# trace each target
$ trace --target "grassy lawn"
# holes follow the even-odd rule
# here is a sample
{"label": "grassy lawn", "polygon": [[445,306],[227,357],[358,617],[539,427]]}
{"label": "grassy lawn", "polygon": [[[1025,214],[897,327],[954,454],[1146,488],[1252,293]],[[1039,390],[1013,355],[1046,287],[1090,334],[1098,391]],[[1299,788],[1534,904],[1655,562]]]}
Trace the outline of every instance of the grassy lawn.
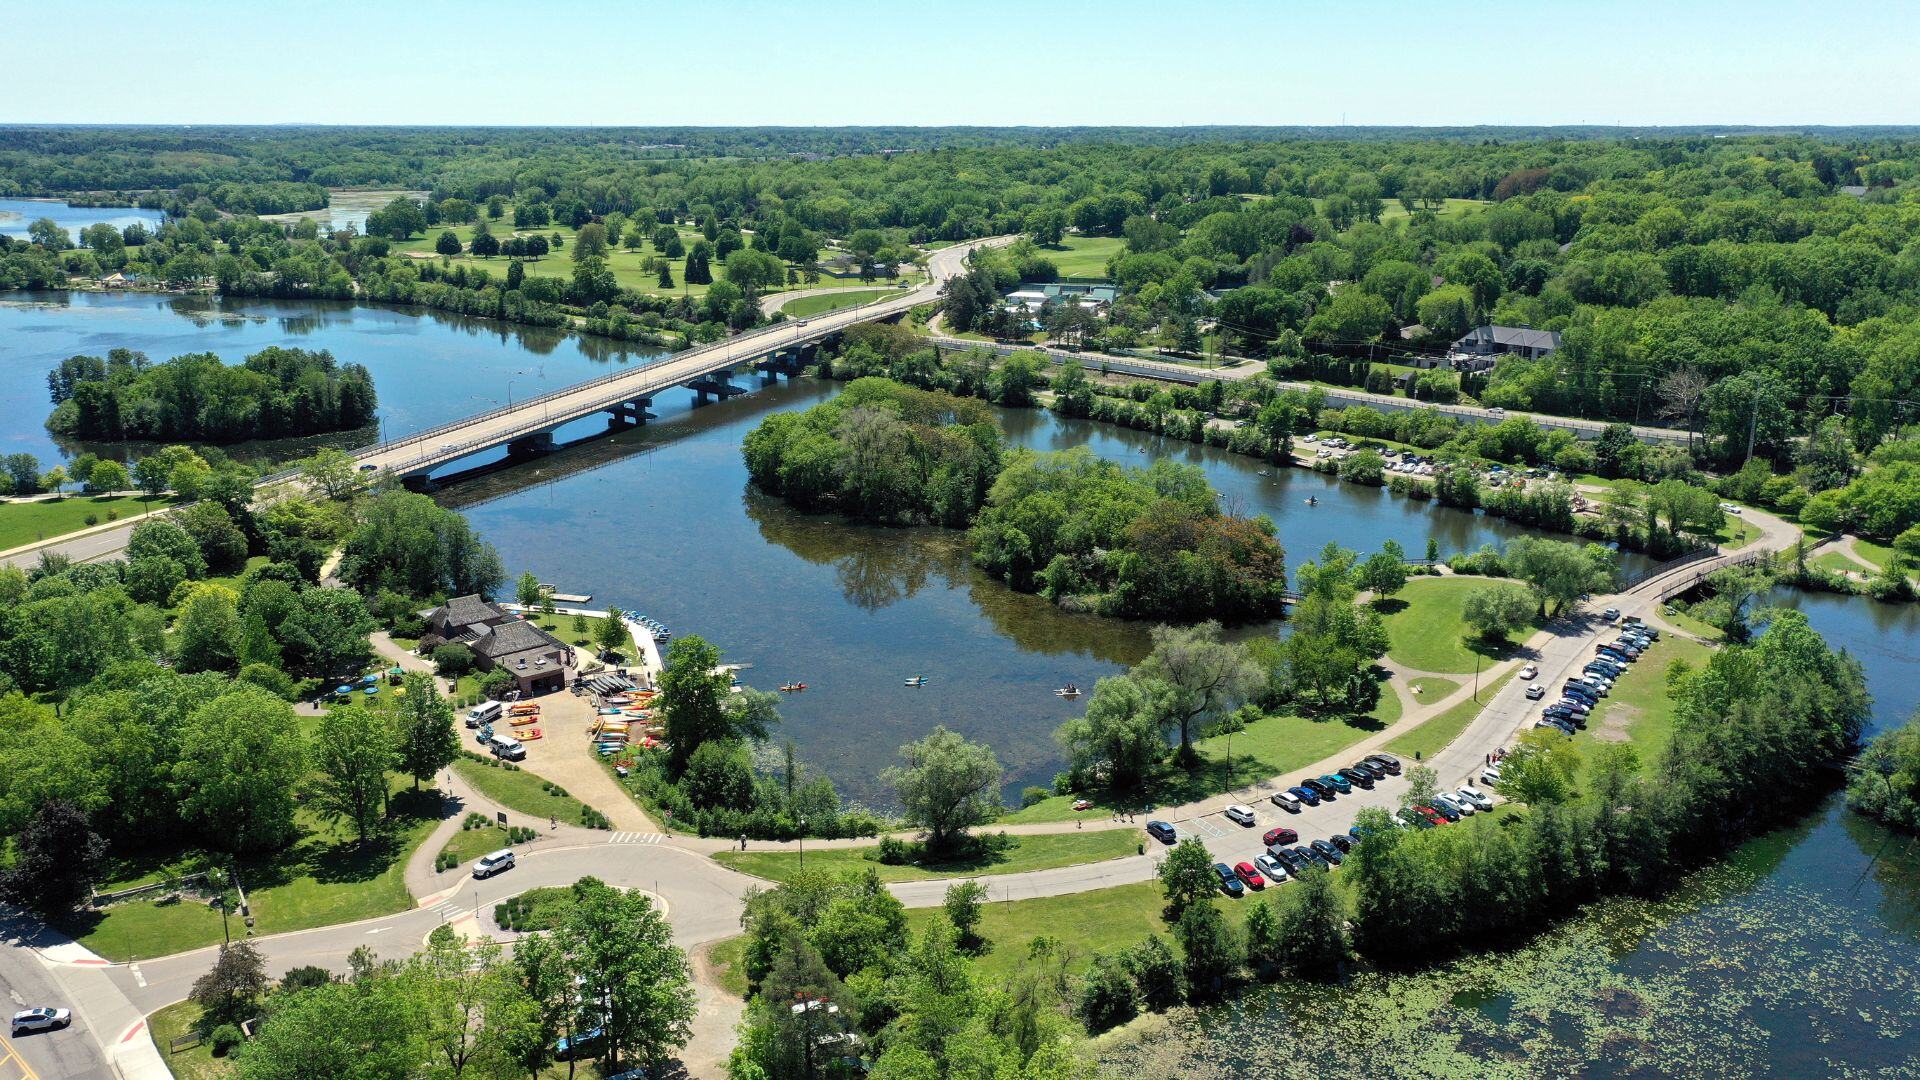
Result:
{"label": "grassy lawn", "polygon": [[[1455,198],[1446,198],[1442,207],[1434,211],[1439,218],[1457,217],[1475,208],[1489,204],[1483,200]],[[1381,222],[1386,222],[1412,216],[1398,200],[1386,200],[1386,204],[1381,216]]]}
{"label": "grassy lawn", "polygon": [[[1195,746],[1203,762],[1192,772],[1170,769],[1150,788],[1146,797],[1109,804],[1099,793],[1092,796],[1097,807],[1077,814],[1071,808],[1073,797],[1054,796],[1001,818],[1002,823],[1061,821],[1084,815],[1099,815],[1115,808],[1137,811],[1148,805],[1171,806],[1210,797],[1254,781],[1300,769],[1332,755],[1386,726],[1374,717],[1311,717],[1289,715],[1264,717],[1237,734],[1197,740]],[[1230,776],[1226,756],[1230,741],[1235,765]]]}
{"label": "grassy lawn", "polygon": [[1380,687],[1379,703],[1367,715],[1372,719],[1379,722],[1382,727],[1390,726],[1401,718],[1404,706],[1391,683],[1383,683]]}
{"label": "grassy lawn", "polygon": [[557,925],[575,903],[571,886],[550,886],[530,889],[495,906],[496,921],[504,927],[510,923],[515,932],[529,932],[549,930]]}
{"label": "grassy lawn", "polygon": [[506,830],[494,824],[483,828],[465,829],[455,832],[441,849],[441,854],[451,854],[461,863],[469,862],[489,852],[510,846]]}
{"label": "grassy lawn", "polygon": [[[362,848],[347,825],[322,820],[303,806],[295,816],[303,835],[291,848],[271,858],[238,863],[241,884],[246,888],[258,934],[265,935],[355,921],[405,910],[413,904],[403,880],[406,860],[438,823],[439,797],[432,789],[415,796],[408,781],[396,782],[388,832]],[[93,951],[114,961],[160,956],[221,942],[223,921],[218,910],[193,897],[174,900],[136,900],[71,917],[60,926]],[[238,916],[229,920],[236,939],[245,932]],[[125,887],[137,881],[104,883],[103,892]]]}
{"label": "grassy lawn", "polygon": [[[1006,850],[980,857],[946,862],[927,862],[911,865],[888,865],[876,861],[877,847],[831,848],[808,853],[806,863],[816,869],[849,870],[875,869],[882,881],[902,881],[1013,873],[1101,861],[1137,853],[1138,835],[1131,829],[1104,829],[1095,831],[1017,836]],[[788,881],[801,865],[796,851],[720,852],[712,856],[727,867],[773,881]]]}
{"label": "grassy lawn", "polygon": [[1059,247],[1043,246],[1039,248],[1040,255],[1055,264],[1062,279],[1103,281],[1107,279],[1106,264],[1110,258],[1124,248],[1126,242],[1123,237],[1107,237],[1067,235]]}
{"label": "grassy lawn", "polygon": [[177,1080],[202,1080],[232,1076],[237,1071],[232,1058],[213,1058],[210,1043],[203,1041],[199,1045],[173,1053],[168,1049],[172,1040],[188,1034],[201,1016],[201,1007],[189,1001],[183,1001],[162,1008],[148,1017],[148,1030],[156,1047]]}
{"label": "grassy lawn", "polygon": [[781,310],[792,318],[803,318],[829,311],[838,310],[884,299],[891,299],[904,294],[898,291],[886,289],[869,289],[849,292],[804,296],[789,302]]}
{"label": "grassy lawn", "polygon": [[491,765],[473,758],[461,757],[452,764],[454,771],[483,795],[509,810],[531,818],[523,824],[537,827],[540,819],[553,818],[570,823],[579,824],[584,803],[568,795],[554,795],[546,786],[548,782],[531,772]]}
{"label": "grassy lawn", "polygon": [[1642,764],[1651,765],[1664,751],[1672,732],[1674,704],[1667,692],[1667,674],[1674,663],[1683,660],[1697,669],[1705,664],[1712,650],[1700,643],[1667,635],[1627,671],[1589,718],[1588,728],[1577,732],[1573,744],[1585,754],[1604,743],[1628,743],[1638,751]]}
{"label": "grassy lawn", "polygon": [[1883,567],[1898,554],[1893,548],[1864,538],[1856,537],[1854,544],[1854,551],[1877,567]]}
{"label": "grassy lawn", "polygon": [[738,997],[745,998],[749,988],[743,962],[748,938],[744,934],[721,940],[708,946],[708,961],[713,968],[722,988]]}
{"label": "grassy lawn", "polygon": [[[1462,617],[1463,605],[1470,594],[1493,583],[1488,579],[1472,577],[1426,577],[1413,579],[1394,597],[1374,602],[1375,608],[1383,613],[1390,639],[1389,658],[1413,670],[1468,675],[1476,669],[1476,655],[1487,660],[1503,659],[1511,650],[1489,648],[1472,635]],[[1511,647],[1523,643],[1538,627],[1532,623],[1508,635]]]}
{"label": "grassy lawn", "polygon": [[[620,286],[655,295],[700,297],[709,286],[685,282],[685,255],[667,260],[675,283],[672,288],[660,288],[657,273],[642,270],[644,261],[659,254],[651,239],[637,249],[621,247],[618,237],[612,237],[606,265]],[[522,260],[526,275],[571,279],[574,268],[573,254],[578,231],[567,225],[553,225],[515,230],[510,209],[506,217],[488,223],[490,232],[503,242],[514,236],[542,235],[550,238],[556,233],[564,238],[564,247],[538,259]],[[423,237],[392,245],[394,252],[442,259],[434,250],[440,235],[451,230],[465,245],[471,242],[475,226],[461,225],[449,227],[434,226]],[[464,254],[450,258],[451,262],[485,270],[504,282],[510,260],[504,257],[482,258]],[[824,272],[812,289],[860,283],[858,277],[840,278]],[[682,227],[678,231],[684,250],[703,238],[698,230]],[[903,267],[901,280],[919,280],[919,272]],[[722,277],[719,259],[711,265],[716,281]],[[802,283],[794,289],[810,288]]]}
{"label": "grassy lawn", "polygon": [[1393,754],[1411,758],[1430,757],[1451,742],[1478,716],[1484,705],[1517,674],[1517,670],[1482,686],[1478,701],[1470,698],[1438,715],[1423,722],[1388,743],[1386,749]]}
{"label": "grassy lawn", "polygon": [[1807,560],[1808,566],[1834,572],[1845,572],[1857,574],[1870,573],[1864,567],[1840,552],[1828,550],[1822,552]]}
{"label": "grassy lawn", "polygon": [[174,504],[172,500],[116,496],[75,496],[56,500],[0,504],[0,551],[35,543],[90,527],[87,520],[91,515],[99,525],[112,520],[129,518]]}
{"label": "grassy lawn", "polygon": [[1458,689],[1463,684],[1456,680],[1431,676],[1424,676],[1409,680],[1407,684],[1410,690],[1414,691],[1415,700],[1424,703],[1436,702],[1443,699]]}

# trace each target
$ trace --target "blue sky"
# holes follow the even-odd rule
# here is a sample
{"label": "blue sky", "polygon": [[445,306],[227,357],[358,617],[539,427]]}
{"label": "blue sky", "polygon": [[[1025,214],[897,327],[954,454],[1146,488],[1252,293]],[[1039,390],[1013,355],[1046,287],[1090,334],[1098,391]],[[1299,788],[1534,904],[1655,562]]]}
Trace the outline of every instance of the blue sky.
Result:
{"label": "blue sky", "polygon": [[1378,0],[940,2],[936,0],[682,0],[678,2],[347,0],[329,3],[17,0],[0,8],[0,122],[575,124],[1339,124],[1455,124],[1920,123],[1920,15],[1907,0],[1454,1]]}

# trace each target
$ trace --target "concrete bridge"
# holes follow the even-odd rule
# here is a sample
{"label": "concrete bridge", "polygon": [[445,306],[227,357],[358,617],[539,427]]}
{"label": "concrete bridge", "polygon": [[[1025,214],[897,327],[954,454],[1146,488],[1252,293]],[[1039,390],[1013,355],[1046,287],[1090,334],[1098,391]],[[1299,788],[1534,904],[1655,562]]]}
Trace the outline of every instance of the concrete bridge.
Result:
{"label": "concrete bridge", "polygon": [[975,247],[1006,242],[1007,238],[990,238],[941,249],[928,256],[929,280],[902,296],[781,323],[676,354],[644,366],[626,369],[577,385],[356,451],[353,456],[363,470],[398,477],[410,487],[428,488],[433,471],[459,460],[504,447],[511,461],[541,456],[555,448],[554,430],[584,418],[605,413],[610,430],[636,426],[651,418],[648,409],[656,395],[681,386],[693,390],[701,403],[746,393],[748,388],[733,381],[735,371],[750,366],[767,379],[796,375],[811,361],[821,341],[856,324],[897,317],[917,305],[935,301],[945,281],[964,272],[966,255]]}

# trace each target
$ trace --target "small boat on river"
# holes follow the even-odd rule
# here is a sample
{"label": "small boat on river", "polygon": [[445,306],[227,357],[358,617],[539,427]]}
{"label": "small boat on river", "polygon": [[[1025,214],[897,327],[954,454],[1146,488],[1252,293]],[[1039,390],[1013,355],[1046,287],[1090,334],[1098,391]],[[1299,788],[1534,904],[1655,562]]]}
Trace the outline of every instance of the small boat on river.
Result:
{"label": "small boat on river", "polygon": [[1056,696],[1068,700],[1076,699],[1083,694],[1076,684],[1069,683],[1064,687],[1057,689],[1053,692]]}
{"label": "small boat on river", "polygon": [[917,675],[904,679],[904,685],[910,687],[920,687],[926,685],[928,680],[927,676],[921,675]]}
{"label": "small boat on river", "polygon": [[782,692],[791,693],[804,691],[808,688],[808,684],[802,682],[798,683],[783,684],[777,688]]}

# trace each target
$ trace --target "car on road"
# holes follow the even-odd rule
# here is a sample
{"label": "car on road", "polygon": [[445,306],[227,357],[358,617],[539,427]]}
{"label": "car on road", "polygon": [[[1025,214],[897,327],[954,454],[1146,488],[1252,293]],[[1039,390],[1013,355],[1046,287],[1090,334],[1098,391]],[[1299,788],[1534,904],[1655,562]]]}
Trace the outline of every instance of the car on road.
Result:
{"label": "car on road", "polygon": [[1330,865],[1337,866],[1343,861],[1344,853],[1330,841],[1325,839],[1315,839],[1310,846],[1311,850]]}
{"label": "car on road", "polygon": [[1274,805],[1288,812],[1298,814],[1301,810],[1301,800],[1289,791],[1279,791],[1270,796],[1269,801]]}
{"label": "car on road", "polygon": [[1366,789],[1372,789],[1374,785],[1374,779],[1360,770],[1349,767],[1338,770],[1335,775],[1348,781],[1351,786]]}
{"label": "car on road", "polygon": [[1253,809],[1243,804],[1234,804],[1224,808],[1223,815],[1229,819],[1245,827],[1253,827],[1257,821]]}
{"label": "car on road", "polygon": [[1254,858],[1254,864],[1267,878],[1276,883],[1284,882],[1287,878],[1287,871],[1284,864],[1272,854],[1263,854]]}
{"label": "car on road", "polygon": [[1719,505],[1719,509],[1723,512],[1728,514],[1737,516],[1741,514],[1741,508],[1733,504],[1722,501]]}
{"label": "car on road", "polygon": [[1546,692],[1543,684],[1537,683],[1532,683],[1525,688],[1525,696],[1530,700],[1539,700],[1543,698]]}
{"label": "car on road", "polygon": [[1603,618],[1610,623],[1614,622],[1619,618],[1620,614],[1619,609],[1609,607],[1603,613]]}
{"label": "car on road", "polygon": [[1331,772],[1318,778],[1321,782],[1330,786],[1340,795],[1350,794],[1354,786],[1347,778]]}
{"label": "car on road", "polygon": [[71,1023],[71,1012],[67,1008],[37,1007],[16,1012],[12,1017],[11,1032],[14,1036],[33,1032],[48,1031],[68,1027]]}
{"label": "car on road", "polygon": [[1148,822],[1144,829],[1149,835],[1167,845],[1171,845],[1177,842],[1177,832],[1171,824],[1163,821],[1154,820]]}
{"label": "car on road", "polygon": [[1363,759],[1350,766],[1354,769],[1363,773],[1377,783],[1388,778],[1388,774],[1384,768],[1370,761]]}
{"label": "car on road", "polygon": [[1307,806],[1318,806],[1322,800],[1318,792],[1304,785],[1289,788],[1287,793],[1291,795],[1300,802]]}
{"label": "car on road", "polygon": [[370,463],[366,464],[362,464],[358,467],[358,471],[365,472],[370,472],[377,471],[378,467],[379,466]]}
{"label": "car on road", "polygon": [[1492,810],[1494,805],[1491,799],[1478,789],[1468,785],[1460,788],[1456,794],[1459,799],[1472,804],[1479,810],[1484,812]]}
{"label": "car on road", "polygon": [[501,849],[482,856],[474,865],[473,876],[477,879],[488,878],[515,867],[515,854],[509,849]]}
{"label": "car on road", "polygon": [[1243,861],[1236,864],[1234,868],[1234,873],[1246,888],[1254,890],[1264,889],[1265,879],[1252,863]]}
{"label": "car on road", "polygon": [[1220,880],[1220,888],[1226,894],[1235,897],[1244,896],[1245,888],[1233,868],[1224,863],[1215,863],[1214,869]]}
{"label": "car on road", "polygon": [[1298,835],[1295,830],[1283,827],[1276,827],[1267,831],[1262,838],[1263,844],[1270,847],[1275,845],[1288,846],[1298,842]]}
{"label": "car on road", "polygon": [[1525,681],[1530,681],[1538,677],[1539,673],[1539,669],[1537,665],[1529,663],[1520,668],[1519,678]]}
{"label": "car on road", "polygon": [[1401,771],[1401,764],[1397,758],[1385,753],[1377,753],[1368,756],[1365,760],[1383,770],[1389,775],[1398,776]]}

